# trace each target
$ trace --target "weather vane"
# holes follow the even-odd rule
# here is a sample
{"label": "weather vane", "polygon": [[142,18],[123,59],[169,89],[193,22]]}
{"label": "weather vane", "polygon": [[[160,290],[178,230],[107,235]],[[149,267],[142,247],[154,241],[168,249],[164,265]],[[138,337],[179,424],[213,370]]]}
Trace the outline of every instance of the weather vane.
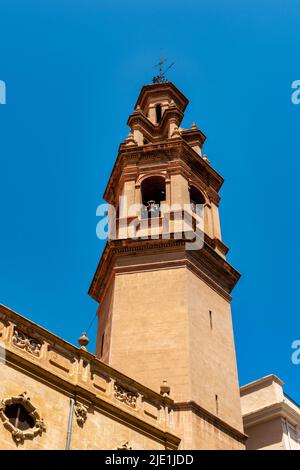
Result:
{"label": "weather vane", "polygon": [[158,63],[153,67],[158,67],[159,69],[159,74],[153,77],[152,81],[154,84],[167,82],[168,81],[165,76],[165,74],[175,63],[176,62],[172,62],[165,70],[163,70],[163,66],[168,59],[164,59],[161,57]]}

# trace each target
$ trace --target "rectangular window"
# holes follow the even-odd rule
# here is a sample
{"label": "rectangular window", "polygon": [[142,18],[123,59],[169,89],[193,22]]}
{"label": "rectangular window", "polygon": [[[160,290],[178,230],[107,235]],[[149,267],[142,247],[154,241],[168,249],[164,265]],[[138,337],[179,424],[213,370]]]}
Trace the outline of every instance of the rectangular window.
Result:
{"label": "rectangular window", "polygon": [[219,411],[219,410],[218,395],[215,395],[215,399],[216,409],[216,415],[218,415]]}
{"label": "rectangular window", "polygon": [[290,440],[290,444],[291,450],[300,450],[299,443],[300,445],[300,440],[296,428],[288,423],[287,422],[287,426]]}
{"label": "rectangular window", "polygon": [[103,354],[104,346],[104,342],[105,332],[102,334],[101,343],[101,350],[100,355],[102,358]]}
{"label": "rectangular window", "polygon": [[209,314],[210,328],[213,329],[213,323],[212,316],[212,312],[213,311],[209,310]]}

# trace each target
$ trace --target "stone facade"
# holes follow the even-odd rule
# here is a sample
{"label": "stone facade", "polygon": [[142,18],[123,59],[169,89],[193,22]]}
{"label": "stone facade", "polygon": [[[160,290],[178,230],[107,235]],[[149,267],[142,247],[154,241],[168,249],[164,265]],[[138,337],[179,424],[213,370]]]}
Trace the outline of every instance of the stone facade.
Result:
{"label": "stone facade", "polygon": [[[1,387],[0,398],[0,449],[66,449],[71,398],[74,401],[74,412],[72,417],[70,449],[116,449],[126,444],[133,449],[176,449],[181,441],[175,432],[174,417],[174,402],[169,398],[156,393],[99,361],[96,357],[87,351],[75,347],[7,308],[0,305],[0,347],[5,353],[0,362]],[[38,417],[34,424],[40,424],[41,431],[32,436],[31,432],[35,427],[26,430],[23,437],[18,438],[9,424],[5,412],[6,406],[12,398],[15,404],[22,395],[26,396],[31,405],[30,412],[34,409]]]}
{"label": "stone facade", "polygon": [[228,249],[222,240],[219,216],[220,190],[224,180],[214,169],[202,151],[205,136],[194,123],[188,130],[180,127],[188,100],[171,82],[143,86],[128,123],[131,132],[121,145],[103,198],[111,205],[109,209],[110,235],[88,293],[99,303],[96,356],[87,351],[85,335],[80,340],[81,348],[77,348],[5,307],[0,307],[0,345],[6,356],[0,363],[1,384],[0,405],[0,449],[15,449],[244,449],[246,437],[243,427],[231,314],[231,292],[241,275],[225,260]]}
{"label": "stone facade", "polygon": [[[110,221],[115,221],[114,237],[109,238],[88,293],[100,304],[96,355],[105,362],[156,391],[165,378],[171,384],[171,395],[177,407],[176,413],[182,448],[220,448],[224,449],[243,448],[244,439],[230,305],[232,289],[241,275],[225,260],[228,249],[222,241],[218,208],[220,200],[219,192],[224,180],[212,167],[201,151],[206,136],[193,124],[189,130],[179,127],[189,100],[170,82],[143,86],[133,113],[127,120],[132,132],[121,146],[104,195],[105,200],[115,208],[114,220],[110,211]],[[195,208],[197,204],[202,209],[197,213]],[[182,421],[190,423],[182,428]]]}
{"label": "stone facade", "polygon": [[300,406],[284,393],[282,381],[274,375],[270,375],[241,387],[241,400],[245,432],[248,436],[246,443],[247,450],[300,450]]}

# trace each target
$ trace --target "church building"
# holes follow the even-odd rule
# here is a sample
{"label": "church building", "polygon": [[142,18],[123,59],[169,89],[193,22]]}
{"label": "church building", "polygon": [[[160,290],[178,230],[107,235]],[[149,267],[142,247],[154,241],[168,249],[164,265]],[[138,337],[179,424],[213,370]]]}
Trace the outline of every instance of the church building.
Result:
{"label": "church building", "polygon": [[[143,86],[127,123],[130,129],[128,137],[121,144],[103,197],[109,205],[109,236],[90,286],[89,295],[99,304],[96,352],[92,354],[88,349],[88,339],[84,333],[79,339],[78,348],[6,307],[0,305],[0,449],[101,449],[164,450],[221,449],[234,450],[266,448],[287,448],[291,440],[291,429],[295,430],[293,445],[299,447],[300,408],[284,395],[281,380],[272,375],[239,389],[231,312],[231,293],[241,274],[225,260],[229,249],[222,240],[219,216],[220,192],[224,179],[213,167],[203,151],[206,135],[193,123],[189,129],[180,127],[189,100],[174,84],[161,78],[152,84]],[[267,402],[272,390],[275,402]]]}

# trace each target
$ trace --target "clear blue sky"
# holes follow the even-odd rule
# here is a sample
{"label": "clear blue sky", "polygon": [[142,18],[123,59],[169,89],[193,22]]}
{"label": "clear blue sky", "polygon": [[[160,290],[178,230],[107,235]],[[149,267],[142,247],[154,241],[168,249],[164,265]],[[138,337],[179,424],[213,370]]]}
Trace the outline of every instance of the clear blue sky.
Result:
{"label": "clear blue sky", "polygon": [[[299,148],[300,107],[291,104],[291,82],[300,78],[300,1],[256,0],[157,1],[43,0],[0,0],[0,78],[7,84],[7,104],[0,107],[0,150],[1,160],[0,301],[8,306],[75,344],[79,335],[90,323],[98,306],[86,295],[104,245],[96,237],[96,211],[116,156],[118,146],[128,133],[126,122],[142,85],[150,82],[161,50],[177,63],[168,76],[191,100],[183,124],[188,127],[194,120],[207,136],[205,150],[214,167],[225,177],[220,210],[224,242],[230,247],[229,260],[243,275],[234,292],[233,313],[240,382],[244,384],[272,372],[278,374],[286,383],[286,391],[300,402],[299,382],[300,367],[291,363],[291,341],[300,338],[299,305],[299,173],[300,169]],[[96,326],[95,322],[89,334],[94,344]]]}

